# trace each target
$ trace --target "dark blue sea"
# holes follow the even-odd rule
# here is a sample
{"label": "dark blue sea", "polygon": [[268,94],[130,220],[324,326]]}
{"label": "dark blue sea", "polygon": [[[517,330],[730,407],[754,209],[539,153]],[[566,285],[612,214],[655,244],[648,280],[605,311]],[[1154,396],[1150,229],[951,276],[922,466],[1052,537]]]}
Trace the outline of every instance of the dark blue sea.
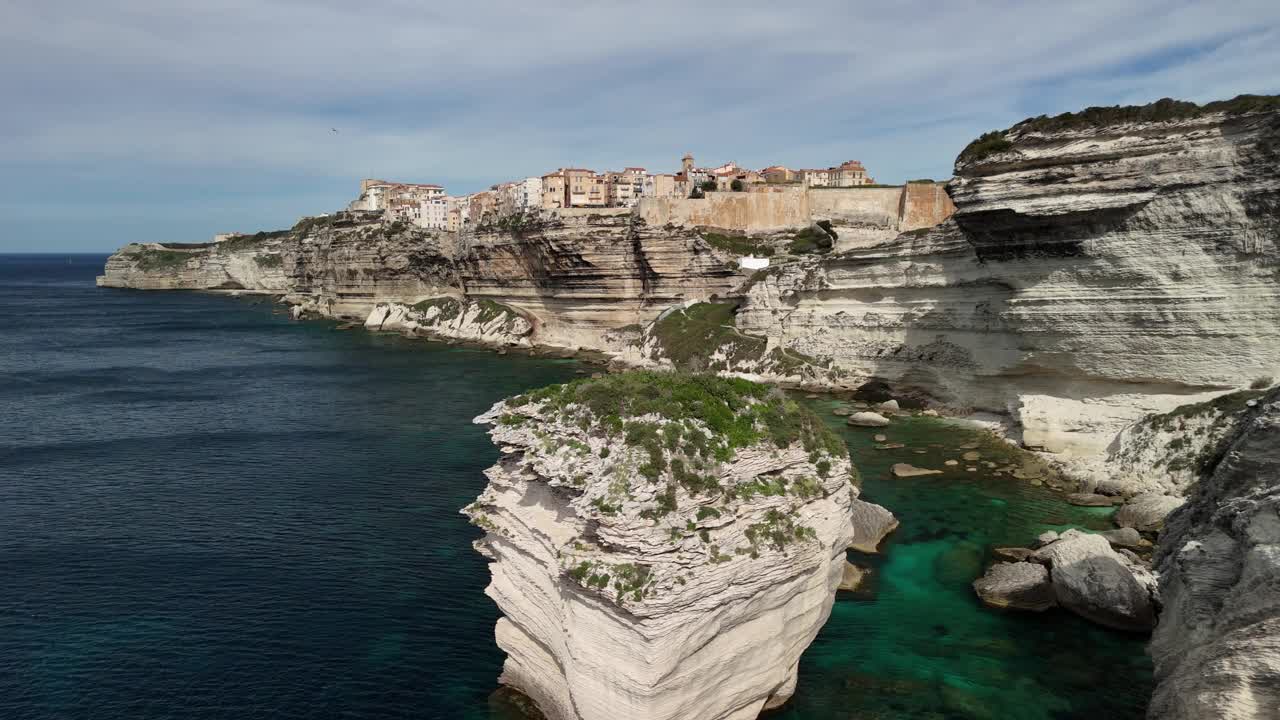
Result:
{"label": "dark blue sea", "polygon": [[[480,491],[497,452],[471,418],[504,396],[576,376],[577,363],[491,353],[337,328],[333,322],[295,322],[265,299],[95,288],[105,256],[0,256],[0,720],[72,719],[427,718],[483,720],[512,717],[509,707],[490,699],[503,661],[491,634],[498,612],[483,592],[488,568],[470,544],[480,534],[457,512]],[[1045,528],[1108,527],[1107,510],[1069,507],[1041,487],[957,471],[933,478],[894,482],[886,473],[891,461],[936,465],[970,436],[939,422],[896,427],[907,453],[938,443],[927,455],[874,451],[869,435],[841,426],[864,471],[864,496],[890,506],[903,522],[882,556],[854,558],[875,571],[866,589],[838,597],[831,620],[802,661],[800,688],[778,719],[883,718],[1056,720],[1141,717],[1151,681],[1141,638],[1102,630],[1060,611],[1033,617],[981,609],[968,586],[995,544],[1025,544]],[[826,415],[826,399],[811,402]]]}

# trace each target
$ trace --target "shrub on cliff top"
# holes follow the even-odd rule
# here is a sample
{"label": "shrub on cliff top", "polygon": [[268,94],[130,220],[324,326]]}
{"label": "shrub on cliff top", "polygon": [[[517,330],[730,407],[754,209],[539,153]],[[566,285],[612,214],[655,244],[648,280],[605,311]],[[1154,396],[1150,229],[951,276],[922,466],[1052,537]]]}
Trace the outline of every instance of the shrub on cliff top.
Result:
{"label": "shrub on cliff top", "polygon": [[1005,132],[997,130],[985,133],[970,143],[963,149],[958,158],[958,162],[971,162],[979,160],[993,154],[1010,150],[1014,146],[1005,136]]}
{"label": "shrub on cliff top", "polygon": [[713,247],[736,255],[771,256],[775,253],[774,248],[759,240],[741,236],[733,236],[712,232],[705,232],[700,235]]}
{"label": "shrub on cliff top", "polygon": [[[683,444],[700,456],[712,454],[718,448],[728,451],[768,440],[781,449],[799,441],[810,453],[820,449],[837,456],[848,456],[847,446],[822,421],[805,407],[766,386],[741,379],[702,374],[648,371],[634,371],[592,379],[584,378],[566,384],[549,386],[509,400],[507,406],[515,408],[528,403],[539,404],[544,411],[567,411],[575,405],[579,412],[590,412],[601,431],[624,434],[629,444],[640,446],[654,445],[658,455],[664,446]],[[655,413],[670,422],[661,429],[652,423],[632,419]],[[709,438],[684,420],[699,420],[714,434]]]}
{"label": "shrub on cliff top", "polygon": [[1216,101],[1201,105],[1191,102],[1165,98],[1141,106],[1095,106],[1076,112],[1067,112],[1052,117],[1044,115],[1023,120],[1005,131],[993,131],[984,134],[966,146],[957,159],[960,163],[977,161],[996,153],[1011,149],[1013,145],[1006,137],[1006,132],[1055,132],[1134,123],[1166,122],[1194,118],[1216,113],[1231,115],[1280,110],[1280,95],[1249,95],[1245,94],[1228,100]]}
{"label": "shrub on cliff top", "polygon": [[[737,305],[733,303],[698,303],[688,307],[670,312],[654,324],[652,334],[662,348],[664,356],[679,368],[690,370],[726,369],[729,365],[744,361],[758,360],[763,357],[767,343],[765,339],[744,335],[737,331],[734,318]],[[717,361],[711,361],[710,356],[717,353],[725,357]]]}
{"label": "shrub on cliff top", "polygon": [[1164,122],[1193,118],[1220,112],[1233,115],[1255,112],[1280,110],[1280,96],[1240,95],[1230,100],[1214,101],[1202,106],[1192,102],[1164,98],[1148,104],[1139,106],[1100,106],[1090,107],[1078,112],[1069,112],[1050,117],[1044,115],[1024,120],[1010,128],[1015,130],[1048,132],[1142,122]]}
{"label": "shrub on cliff top", "polygon": [[200,253],[195,253],[164,250],[145,249],[134,255],[137,267],[145,271],[167,270],[179,268],[185,265],[188,260]]}
{"label": "shrub on cliff top", "polygon": [[832,249],[835,232],[829,229],[830,224],[828,220],[826,227],[807,227],[796,233],[788,246],[788,251],[792,254],[823,254],[828,252]]}

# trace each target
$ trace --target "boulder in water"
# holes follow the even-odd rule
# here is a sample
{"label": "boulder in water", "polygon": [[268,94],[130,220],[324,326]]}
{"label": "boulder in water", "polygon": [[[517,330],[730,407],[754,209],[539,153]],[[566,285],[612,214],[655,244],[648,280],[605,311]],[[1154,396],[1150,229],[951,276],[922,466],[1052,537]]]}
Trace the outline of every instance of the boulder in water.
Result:
{"label": "boulder in water", "polygon": [[1165,517],[1184,503],[1182,498],[1153,493],[1149,493],[1132,498],[1116,512],[1115,521],[1119,527],[1127,527],[1146,532],[1156,532],[1163,528]]}
{"label": "boulder in water", "polygon": [[838,588],[840,590],[849,591],[853,591],[857,589],[861,583],[865,575],[865,571],[858,567],[846,561]]}
{"label": "boulder in water", "polygon": [[1109,496],[1093,493],[1071,493],[1066,496],[1065,501],[1072,505],[1087,507],[1108,507],[1112,505],[1112,500]]}
{"label": "boulder in water", "polygon": [[855,413],[849,416],[846,422],[850,425],[865,427],[882,427],[890,425],[890,420],[877,413],[868,411]]}
{"label": "boulder in water", "polygon": [[992,565],[982,577],[973,582],[973,587],[983,603],[989,607],[1036,611],[1044,611],[1056,605],[1057,601],[1050,580],[1049,571],[1044,565],[1023,561],[1019,562],[1000,562]]}
{"label": "boulder in water", "polygon": [[877,552],[879,545],[885,537],[899,526],[899,522],[889,510],[877,504],[856,499],[852,502],[851,517],[853,528],[853,539],[849,546],[849,549],[872,554]]}
{"label": "boulder in water", "polygon": [[1069,530],[1059,539],[1038,550],[1033,558],[1050,566],[1053,589],[1058,604],[1089,620],[1114,629],[1147,632],[1153,628],[1155,618],[1149,578],[1137,576],[1129,562],[1113,550],[1107,540],[1099,535]]}
{"label": "boulder in water", "polygon": [[942,471],[916,467],[906,463],[896,463],[891,468],[892,474],[896,477],[902,478],[942,474]]}

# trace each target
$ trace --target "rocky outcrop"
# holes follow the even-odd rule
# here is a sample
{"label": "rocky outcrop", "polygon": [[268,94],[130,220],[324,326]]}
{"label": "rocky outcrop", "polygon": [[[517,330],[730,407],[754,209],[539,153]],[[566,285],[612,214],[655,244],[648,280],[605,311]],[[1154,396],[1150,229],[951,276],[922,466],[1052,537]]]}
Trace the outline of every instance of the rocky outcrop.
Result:
{"label": "rocky outcrop", "polygon": [[529,346],[533,326],[525,317],[511,308],[489,300],[476,301],[445,296],[421,301],[412,305],[396,303],[379,303],[365,320],[365,327],[374,330],[397,331],[412,335],[422,333],[432,337],[462,340],[493,345]]}
{"label": "rocky outcrop", "polygon": [[1109,495],[1134,496],[1144,494],[1161,494],[1182,497],[1211,462],[1221,455],[1224,445],[1234,434],[1240,420],[1266,391],[1261,388],[1228,393],[1208,401],[1180,406],[1171,411],[1148,416],[1122,430],[1108,447],[1105,454],[1092,463],[1077,465],[1076,472],[1086,483]]}
{"label": "rocky outcrop", "polygon": [[891,512],[882,506],[861,500],[854,500],[850,512],[853,537],[849,545],[850,549],[870,554],[876,553],[885,537],[898,528],[899,522]]}
{"label": "rocky outcrop", "polygon": [[1222,454],[1206,467],[1187,502],[1167,519],[1154,560],[1159,573],[1163,609],[1150,646],[1157,686],[1147,715],[1154,720],[1190,720],[1204,718],[1231,718],[1251,720],[1275,717],[1280,704],[1280,391],[1272,391],[1242,418]]}
{"label": "rocky outcrop", "polygon": [[1144,532],[1157,532],[1163,527],[1166,516],[1183,504],[1184,499],[1176,497],[1152,493],[1138,496],[1130,500],[1116,512],[1115,521],[1120,528],[1131,528]]}
{"label": "rocky outcrop", "polygon": [[303,314],[365,321],[379,304],[412,304],[445,294],[477,303],[491,302],[506,306],[531,323],[528,343],[620,350],[639,328],[673,305],[731,295],[747,278],[731,253],[712,246],[695,228],[650,227],[629,210],[565,210],[508,217],[458,234],[424,230],[403,222],[385,222],[380,213],[350,212],[303,220],[291,230],[235,237],[225,242],[184,246],[128,245],[109,259],[98,285],[144,289],[227,290],[275,294],[302,308]]}
{"label": "rocky outcrop", "polygon": [[495,635],[507,658],[500,681],[525,693],[552,719],[678,718],[747,719],[784,702],[795,688],[798,659],[827,618],[838,586],[846,575],[845,551],[854,537],[849,511],[857,494],[846,449],[811,413],[761,385],[709,377],[637,372],[555,386],[501,402],[476,421],[487,424],[503,456],[487,473],[489,485],[465,513],[486,533],[478,545],[492,561],[489,593],[502,612]]}
{"label": "rocky outcrop", "polygon": [[1047,533],[1041,536],[1039,549],[1001,548],[996,551],[996,556],[1013,562],[996,562],[972,586],[984,604],[994,608],[1041,611],[1057,605],[1099,624],[1119,630],[1143,632],[1150,631],[1155,621],[1157,587],[1155,576],[1147,565],[1127,550],[1114,551],[1108,537],[1072,529],[1061,534]]}
{"label": "rocky outcrop", "polygon": [[1154,624],[1155,604],[1152,597],[1156,580],[1149,570],[1128,557],[1113,550],[1107,540],[1099,535],[1069,530],[1060,539],[1037,550],[1032,559],[1050,566],[1053,591],[1059,605],[1098,624],[1118,629],[1143,632],[1151,630]]}
{"label": "rocky outcrop", "polygon": [[1057,605],[1054,589],[1050,582],[1049,572],[1044,565],[1031,562],[997,562],[980,578],[973,583],[974,590],[985,605],[993,608],[1038,611],[1046,610]]}

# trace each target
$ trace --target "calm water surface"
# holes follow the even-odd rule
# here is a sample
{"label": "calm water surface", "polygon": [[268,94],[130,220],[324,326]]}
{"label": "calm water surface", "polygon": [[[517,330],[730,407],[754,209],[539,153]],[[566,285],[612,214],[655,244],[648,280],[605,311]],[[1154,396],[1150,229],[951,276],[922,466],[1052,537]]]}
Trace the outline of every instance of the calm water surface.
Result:
{"label": "calm water surface", "polygon": [[[448,718],[492,720],[506,714],[488,701],[503,658],[491,641],[496,609],[483,594],[488,570],[469,545],[479,534],[456,511],[476,496],[497,453],[471,418],[505,395],[574,377],[577,364],[465,350],[290,320],[265,302],[197,294],[99,290],[92,286],[105,256],[0,256],[0,668],[0,718],[202,718]],[[892,508],[903,521],[883,556],[855,559],[875,569],[867,590],[840,596],[830,621],[803,660],[798,696],[777,718],[1139,718],[1151,684],[1140,639],[1101,630],[1061,613],[1032,617],[983,611],[968,588],[992,544],[1025,543],[1047,527],[1106,527],[1104,513],[1066,506],[1038,487],[958,471],[934,478],[891,481],[886,466],[900,460],[939,467],[965,433],[923,420],[898,426],[890,434],[910,447],[892,452],[870,450],[870,433],[844,429],[865,473],[864,496]]]}

